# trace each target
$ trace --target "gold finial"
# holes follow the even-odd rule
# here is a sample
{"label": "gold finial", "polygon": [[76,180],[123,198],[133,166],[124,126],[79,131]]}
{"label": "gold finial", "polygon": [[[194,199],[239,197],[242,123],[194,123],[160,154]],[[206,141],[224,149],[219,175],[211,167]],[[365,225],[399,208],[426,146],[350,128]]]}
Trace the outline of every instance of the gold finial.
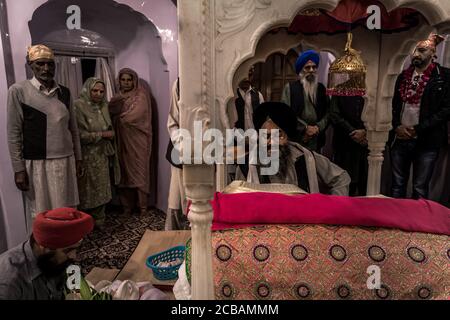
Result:
{"label": "gold finial", "polygon": [[347,35],[347,40],[344,51],[346,53],[341,57],[335,60],[331,65],[329,71],[329,79],[327,92],[329,95],[346,96],[353,96],[357,95],[361,96],[365,94],[366,87],[365,86],[365,76],[367,69],[360,55],[362,53],[352,48],[353,35],[349,32]]}

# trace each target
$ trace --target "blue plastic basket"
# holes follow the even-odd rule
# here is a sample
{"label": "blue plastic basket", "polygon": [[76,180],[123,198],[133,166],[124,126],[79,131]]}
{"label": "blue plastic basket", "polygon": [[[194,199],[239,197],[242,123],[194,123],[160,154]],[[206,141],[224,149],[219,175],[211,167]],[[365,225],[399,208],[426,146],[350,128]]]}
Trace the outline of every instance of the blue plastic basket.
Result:
{"label": "blue plastic basket", "polygon": [[168,262],[173,261],[179,258],[183,259],[185,251],[185,246],[177,246],[167,250],[154,255],[150,256],[146,259],[146,264],[153,272],[155,278],[159,280],[170,280],[178,278],[178,270],[182,263],[169,267],[159,267],[157,266],[159,262]]}

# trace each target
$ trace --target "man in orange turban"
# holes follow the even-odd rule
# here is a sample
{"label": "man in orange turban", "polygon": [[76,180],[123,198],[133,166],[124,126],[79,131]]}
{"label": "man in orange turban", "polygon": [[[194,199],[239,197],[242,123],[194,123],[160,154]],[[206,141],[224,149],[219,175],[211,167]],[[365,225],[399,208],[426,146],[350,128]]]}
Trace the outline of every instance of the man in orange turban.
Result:
{"label": "man in orange turban", "polygon": [[13,84],[8,90],[7,113],[7,126],[8,144],[15,183],[18,189],[24,192],[27,209],[27,228],[31,227],[31,222],[37,213],[60,207],[76,207],[79,203],[76,174],[81,173],[80,168],[82,159],[79,132],[69,89],[59,84],[54,80],[55,72],[54,52],[46,46],[39,44],[29,47],[27,53],[27,62],[33,73],[33,78]]}
{"label": "man in orange turban", "polygon": [[59,208],[38,214],[33,224],[33,232],[29,240],[10,250],[0,255],[0,300],[59,300],[64,298],[65,276],[66,268],[72,263],[76,256],[76,250],[80,245],[83,238],[92,231],[94,224],[93,218],[89,215],[71,208]]}
{"label": "man in orange turban", "polygon": [[390,137],[392,172],[392,196],[396,198],[405,198],[411,166],[413,167],[413,198],[428,198],[429,185],[440,148],[447,144],[448,136],[447,123],[450,117],[450,70],[441,66],[435,61],[437,45],[445,39],[441,35],[431,34],[428,39],[421,41],[417,44],[411,57],[411,65],[398,76],[392,103],[392,128]]}

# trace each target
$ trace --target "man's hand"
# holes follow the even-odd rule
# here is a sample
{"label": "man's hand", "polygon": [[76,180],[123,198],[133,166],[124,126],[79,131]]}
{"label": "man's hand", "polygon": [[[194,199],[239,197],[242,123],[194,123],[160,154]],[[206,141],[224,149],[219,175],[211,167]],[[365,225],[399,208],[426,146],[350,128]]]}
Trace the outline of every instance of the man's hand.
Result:
{"label": "man's hand", "polygon": [[406,128],[406,129],[411,136],[412,138],[416,138],[417,137],[417,133],[414,128],[415,127],[410,127]]}
{"label": "man's hand", "polygon": [[29,181],[28,176],[26,171],[22,171],[20,172],[16,172],[15,175],[15,183],[17,188],[22,191],[28,191],[29,189]]}
{"label": "man's hand", "polygon": [[79,178],[83,176],[84,174],[84,170],[82,165],[82,161],[80,160],[76,160],[76,167],[77,177]]}
{"label": "man's hand", "polygon": [[114,137],[114,131],[110,130],[112,131],[105,131],[101,132],[101,137],[107,139],[113,139]]}
{"label": "man's hand", "polygon": [[410,129],[402,125],[399,125],[395,130],[397,138],[403,140],[408,140],[412,138],[413,137],[410,132]]}
{"label": "man's hand", "polygon": [[366,137],[365,139],[363,139],[360,143],[360,145],[365,146],[369,145],[368,144],[368,141]]}
{"label": "man's hand", "polygon": [[367,143],[366,134],[366,130],[362,129],[358,129],[356,130],[355,130],[350,133],[350,137],[357,143],[362,145],[366,145]]}

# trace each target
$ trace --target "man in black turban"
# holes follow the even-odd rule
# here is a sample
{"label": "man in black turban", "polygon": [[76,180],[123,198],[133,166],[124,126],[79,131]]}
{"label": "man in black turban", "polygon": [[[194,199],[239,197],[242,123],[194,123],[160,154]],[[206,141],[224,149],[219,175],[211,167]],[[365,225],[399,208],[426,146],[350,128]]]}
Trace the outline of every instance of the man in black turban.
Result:
{"label": "man in black turban", "polygon": [[[256,183],[275,183],[292,184],[297,185],[304,190],[310,193],[315,193],[322,192],[337,195],[348,195],[350,178],[346,171],[342,169],[333,163],[327,158],[317,153],[311,151],[297,143],[292,141],[292,137],[295,137],[297,133],[296,129],[297,125],[296,117],[294,111],[286,104],[279,102],[265,102],[256,109],[254,115],[255,130],[264,129],[268,130],[267,135],[267,146],[269,154],[272,142],[279,145],[279,168],[277,173],[273,175],[262,175],[259,169],[258,181],[250,181]],[[279,130],[279,134],[278,141],[273,141],[272,133],[277,129]],[[240,167],[245,176],[248,170],[243,166]],[[261,141],[258,143],[265,143]]]}

